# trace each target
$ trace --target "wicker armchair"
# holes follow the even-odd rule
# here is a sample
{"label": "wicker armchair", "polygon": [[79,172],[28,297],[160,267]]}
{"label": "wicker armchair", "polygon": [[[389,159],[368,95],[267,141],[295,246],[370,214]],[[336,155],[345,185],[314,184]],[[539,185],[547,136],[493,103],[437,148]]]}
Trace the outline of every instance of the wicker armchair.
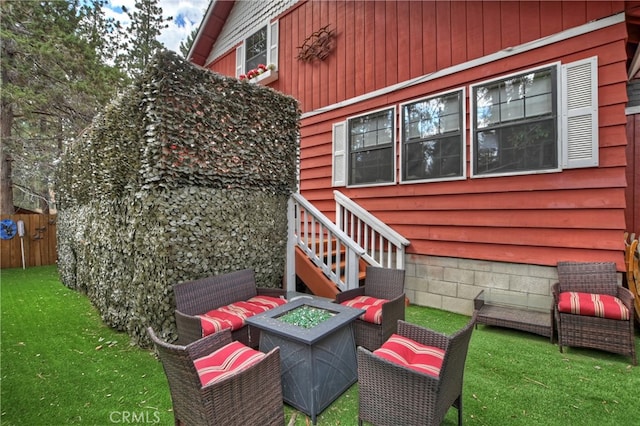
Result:
{"label": "wicker armchair", "polygon": [[[401,270],[367,266],[364,285],[355,289],[344,291],[336,296],[335,302],[343,304],[359,296],[365,296],[388,300],[382,306],[382,324],[377,324],[363,320],[359,318],[353,323],[356,346],[363,346],[370,350],[375,350],[396,331],[397,321],[405,319],[405,300],[404,285],[405,271]],[[367,307],[356,306],[363,309]]]}
{"label": "wicker armchair", "polygon": [[359,386],[359,424],[365,421],[378,425],[440,425],[452,405],[458,409],[458,423],[462,425],[462,401],[463,377],[468,348],[477,315],[475,311],[468,324],[450,337],[414,324],[399,321],[397,334],[420,344],[439,348],[444,351],[441,368],[437,376],[414,370],[398,363],[390,361],[360,346],[357,351]]}
{"label": "wicker armchair", "polygon": [[167,343],[159,339],[150,327],[148,332],[155,346],[168,380],[176,425],[184,424],[189,425],[283,425],[284,421],[279,348],[275,348],[256,363],[232,373],[227,377],[202,386],[194,361],[232,342],[230,330],[223,330],[196,341],[186,346],[179,346]]}
{"label": "wicker armchair", "polygon": [[[618,284],[616,265],[612,262],[591,263],[571,262],[559,262],[557,266],[559,282],[553,285],[554,311],[559,349],[563,352],[563,346],[578,347],[587,347],[630,356],[634,365],[637,365],[634,337],[634,313],[633,296],[631,292]],[[580,314],[582,310],[582,303],[572,302],[572,313],[558,307],[563,294],[569,294],[569,292],[614,296],[627,308],[628,318],[616,319],[585,314]],[[613,307],[616,313],[621,311],[618,302],[614,302]],[[605,304],[604,311],[608,309]]]}

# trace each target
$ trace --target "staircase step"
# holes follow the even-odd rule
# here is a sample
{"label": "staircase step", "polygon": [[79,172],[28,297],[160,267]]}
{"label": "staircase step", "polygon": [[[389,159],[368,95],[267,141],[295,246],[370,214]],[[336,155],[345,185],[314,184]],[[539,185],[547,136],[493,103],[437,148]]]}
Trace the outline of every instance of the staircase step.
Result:
{"label": "staircase step", "polygon": [[300,248],[296,248],[296,254],[295,258],[296,262],[296,273],[299,277],[314,295],[335,299],[336,296],[340,291],[333,282],[326,277],[320,268],[317,267],[306,255]]}
{"label": "staircase step", "polygon": [[[339,293],[340,289],[327,276],[322,269],[306,256],[300,248],[296,248],[296,272],[298,276],[315,295],[326,297],[335,298],[335,294]],[[318,239],[315,243],[315,249],[318,254],[322,251],[322,256],[325,260],[330,259],[333,261],[332,268],[335,271],[336,265],[335,261],[338,253],[337,247],[338,243],[336,239],[326,239],[322,240]],[[361,286],[366,276],[366,268],[368,264],[361,258],[359,260],[359,270],[358,279]],[[343,273],[346,263],[346,247],[340,244],[340,264],[341,270]],[[346,278],[342,274],[341,280],[346,283]]]}

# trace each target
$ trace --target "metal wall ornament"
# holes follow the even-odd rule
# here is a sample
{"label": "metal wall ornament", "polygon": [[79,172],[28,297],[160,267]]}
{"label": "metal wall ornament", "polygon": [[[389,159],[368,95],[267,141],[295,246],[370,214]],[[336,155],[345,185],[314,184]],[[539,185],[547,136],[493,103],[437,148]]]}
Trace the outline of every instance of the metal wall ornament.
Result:
{"label": "metal wall ornament", "polygon": [[328,57],[335,47],[335,31],[328,28],[331,25],[326,25],[306,38],[301,46],[297,47],[300,50],[296,59],[306,62],[313,62],[317,60],[322,61]]}

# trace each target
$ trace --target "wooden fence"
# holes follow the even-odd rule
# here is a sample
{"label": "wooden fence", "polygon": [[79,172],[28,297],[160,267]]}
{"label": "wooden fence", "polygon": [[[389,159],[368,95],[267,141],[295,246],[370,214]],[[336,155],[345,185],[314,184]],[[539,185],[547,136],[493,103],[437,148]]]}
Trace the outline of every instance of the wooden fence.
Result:
{"label": "wooden fence", "polygon": [[20,238],[17,234],[11,239],[0,239],[0,268],[18,268],[23,266],[21,241],[24,249],[24,265],[25,267],[55,264],[57,260],[56,231],[56,224],[57,216],[45,214],[20,214],[16,215],[4,215],[0,216],[0,220],[11,219],[17,224],[20,220],[24,222],[24,237]]}

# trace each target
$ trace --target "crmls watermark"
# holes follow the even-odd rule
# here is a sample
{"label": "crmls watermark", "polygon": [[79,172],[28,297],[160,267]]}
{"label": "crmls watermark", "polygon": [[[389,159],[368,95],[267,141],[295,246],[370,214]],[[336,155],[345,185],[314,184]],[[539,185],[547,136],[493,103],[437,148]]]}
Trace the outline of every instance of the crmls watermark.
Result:
{"label": "crmls watermark", "polygon": [[111,423],[122,424],[153,424],[160,423],[160,415],[158,411],[150,411],[146,410],[137,412],[133,411],[112,411],[109,415],[109,419]]}

